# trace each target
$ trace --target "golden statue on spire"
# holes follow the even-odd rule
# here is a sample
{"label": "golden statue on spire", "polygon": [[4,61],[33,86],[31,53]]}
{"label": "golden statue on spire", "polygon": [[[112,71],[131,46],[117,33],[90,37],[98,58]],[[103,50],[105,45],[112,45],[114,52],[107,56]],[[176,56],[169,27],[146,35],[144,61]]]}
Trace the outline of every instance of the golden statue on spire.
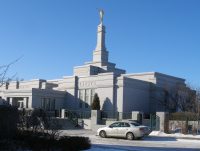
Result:
{"label": "golden statue on spire", "polygon": [[104,13],[103,9],[101,9],[99,10],[100,18],[100,24],[103,24],[103,19]]}

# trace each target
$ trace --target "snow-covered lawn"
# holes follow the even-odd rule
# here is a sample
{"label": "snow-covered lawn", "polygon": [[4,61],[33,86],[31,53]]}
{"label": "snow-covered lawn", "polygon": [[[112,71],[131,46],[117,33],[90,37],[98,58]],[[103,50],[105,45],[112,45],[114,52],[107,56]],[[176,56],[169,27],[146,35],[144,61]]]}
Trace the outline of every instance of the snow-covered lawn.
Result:
{"label": "snow-covered lawn", "polygon": [[[70,130],[66,131],[63,131],[62,135],[82,136],[89,137],[91,141],[92,145],[91,149],[87,150],[88,151],[101,151],[105,150],[110,151],[200,151],[200,138],[198,141],[199,136],[187,135],[186,136],[181,134],[166,134],[161,132],[155,131],[154,131],[148,136],[141,140],[132,140],[132,141],[124,139],[108,138],[101,138],[98,136],[96,136],[96,132],[95,132],[88,130]],[[191,138],[189,139],[182,139],[184,138]]]}

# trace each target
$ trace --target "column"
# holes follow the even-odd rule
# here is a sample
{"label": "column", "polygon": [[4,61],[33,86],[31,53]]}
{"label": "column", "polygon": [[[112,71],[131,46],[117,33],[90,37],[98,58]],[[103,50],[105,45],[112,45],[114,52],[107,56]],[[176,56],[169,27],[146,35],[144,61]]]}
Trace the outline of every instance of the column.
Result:
{"label": "column", "polygon": [[24,108],[28,108],[28,97],[24,97],[23,100],[24,104]]}
{"label": "column", "polygon": [[93,127],[97,125],[98,123],[99,125],[99,123],[101,119],[100,120],[101,116],[101,111],[99,110],[91,110],[91,127]]}
{"label": "column", "polygon": [[28,97],[28,108],[30,108],[31,110],[32,106],[32,97]]}
{"label": "column", "polygon": [[139,111],[132,111],[132,120],[134,120],[141,124],[142,124],[143,117],[143,113]]}
{"label": "column", "polygon": [[160,130],[161,131],[166,133],[167,131],[168,133],[169,127],[169,116],[168,112],[156,112],[156,116],[160,119],[158,120],[156,122],[158,121],[159,123],[158,122]]}
{"label": "column", "polygon": [[61,118],[65,118],[65,109],[61,109]]}
{"label": "column", "polygon": [[13,105],[13,98],[9,98],[9,104],[12,105]]}

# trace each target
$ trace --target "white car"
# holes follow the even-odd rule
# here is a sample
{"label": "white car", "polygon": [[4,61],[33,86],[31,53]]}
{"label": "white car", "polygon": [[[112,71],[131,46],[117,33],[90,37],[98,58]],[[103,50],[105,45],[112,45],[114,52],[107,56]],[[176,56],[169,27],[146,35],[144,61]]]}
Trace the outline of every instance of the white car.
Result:
{"label": "white car", "polygon": [[[143,125],[139,124],[137,121],[133,120],[128,120],[129,123],[130,121],[133,125],[143,127],[144,128],[144,132],[146,136],[150,134],[152,132],[150,128],[150,127]],[[126,122],[126,121],[125,120],[125,122]]]}
{"label": "white car", "polygon": [[139,139],[145,136],[145,127],[143,126],[137,125],[134,123],[130,121],[125,122],[121,121],[123,122],[116,122],[108,126],[101,128],[100,127],[97,131],[97,135],[99,135],[99,136],[104,138],[107,137],[123,137],[129,139],[127,140]]}

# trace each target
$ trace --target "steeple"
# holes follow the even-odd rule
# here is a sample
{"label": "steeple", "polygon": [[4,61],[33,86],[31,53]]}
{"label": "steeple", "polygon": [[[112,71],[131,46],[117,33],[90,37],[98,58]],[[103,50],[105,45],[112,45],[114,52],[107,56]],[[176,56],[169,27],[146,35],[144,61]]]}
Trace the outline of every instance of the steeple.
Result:
{"label": "steeple", "polygon": [[108,52],[106,51],[105,40],[105,26],[103,25],[103,21],[104,11],[102,10],[99,11],[100,19],[100,23],[97,28],[97,43],[96,48],[93,53],[93,62],[102,62],[107,63],[108,61]]}
{"label": "steeple", "polygon": [[119,69],[115,67],[117,65],[114,63],[112,63],[108,61],[108,51],[106,50],[105,41],[105,26],[103,25],[103,21],[104,11],[102,10],[99,11],[100,18],[100,22],[97,28],[97,44],[95,49],[93,52],[93,61],[91,62],[85,62],[85,65],[81,66],[74,67],[74,75],[79,76],[86,76],[97,75],[101,73],[105,73],[109,72],[113,73],[118,76],[118,75],[125,74],[126,71],[122,69]]}

